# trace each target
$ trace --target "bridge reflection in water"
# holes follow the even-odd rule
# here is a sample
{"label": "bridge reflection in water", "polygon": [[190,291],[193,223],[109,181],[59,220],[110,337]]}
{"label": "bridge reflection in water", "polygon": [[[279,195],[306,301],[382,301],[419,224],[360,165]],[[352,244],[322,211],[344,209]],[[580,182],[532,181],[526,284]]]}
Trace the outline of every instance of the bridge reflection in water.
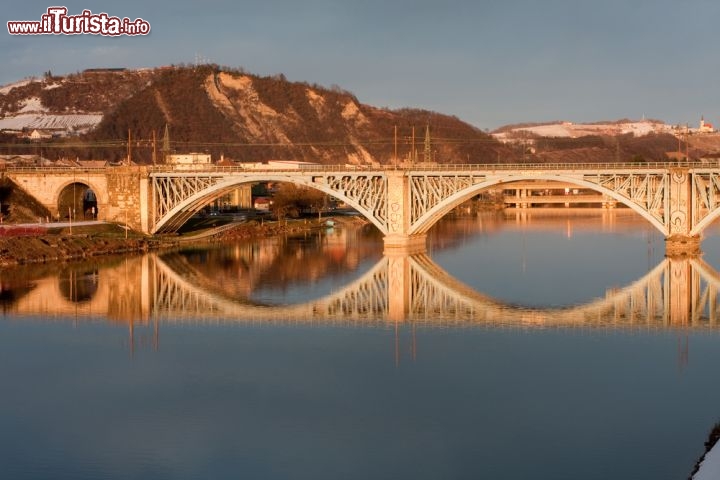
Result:
{"label": "bridge reflection in water", "polygon": [[149,254],[142,257],[128,258],[111,267],[87,269],[60,276],[54,275],[33,280],[3,304],[5,315],[49,318],[101,319],[131,325],[158,323],[272,323],[362,325],[381,327],[406,323],[431,327],[607,328],[666,328],[685,327],[718,328],[720,275],[699,257],[666,258],[640,279],[624,287],[607,291],[602,297],[585,304],[558,308],[530,308],[509,304],[479,293],[451,276],[424,254],[408,256],[384,256],[356,281],[321,298],[294,305],[269,305],[221,292],[215,280],[197,269],[181,254]]}

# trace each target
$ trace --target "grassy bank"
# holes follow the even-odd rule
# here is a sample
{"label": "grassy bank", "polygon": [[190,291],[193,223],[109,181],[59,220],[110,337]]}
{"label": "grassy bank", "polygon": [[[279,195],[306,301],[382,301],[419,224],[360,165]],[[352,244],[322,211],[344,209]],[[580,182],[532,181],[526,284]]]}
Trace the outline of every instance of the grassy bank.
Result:
{"label": "grassy bank", "polygon": [[[174,248],[187,243],[202,243],[227,242],[255,238],[296,233],[320,228],[324,228],[326,219],[318,220],[301,219],[279,222],[260,222],[252,221],[229,226],[221,231],[215,230],[216,226],[181,235],[149,236],[133,231],[126,231],[116,224],[105,224],[68,228],[50,230],[46,235],[14,237],[0,237],[0,266],[6,266],[79,260],[100,256],[127,253],[138,253],[167,248]],[[353,222],[360,221],[346,216],[339,222]]]}

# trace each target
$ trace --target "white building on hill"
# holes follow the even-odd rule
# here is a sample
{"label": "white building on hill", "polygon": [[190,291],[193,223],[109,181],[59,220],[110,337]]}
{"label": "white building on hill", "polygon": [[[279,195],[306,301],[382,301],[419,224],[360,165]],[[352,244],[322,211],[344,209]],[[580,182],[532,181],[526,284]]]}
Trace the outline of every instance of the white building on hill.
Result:
{"label": "white building on hill", "polygon": [[698,133],[711,133],[715,132],[715,130],[713,124],[704,121],[704,117],[701,117],[700,124],[699,123]]}

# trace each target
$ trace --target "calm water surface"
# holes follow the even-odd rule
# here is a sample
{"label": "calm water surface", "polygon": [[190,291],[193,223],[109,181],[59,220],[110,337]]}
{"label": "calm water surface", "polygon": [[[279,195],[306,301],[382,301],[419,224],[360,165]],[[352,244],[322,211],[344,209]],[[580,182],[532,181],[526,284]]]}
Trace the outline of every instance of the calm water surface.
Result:
{"label": "calm water surface", "polygon": [[[385,279],[396,280],[382,255],[381,239],[371,233],[344,229],[213,249],[191,249],[153,257],[112,259],[93,264],[2,272],[0,339],[0,478],[23,479],[229,478],[598,479],[684,479],[689,475],[712,425],[720,419],[720,384],[715,380],[720,359],[720,331],[711,308],[695,307],[688,320],[671,313],[607,307],[631,302],[628,286],[640,281],[646,292],[666,289],[669,281],[651,273],[664,263],[663,238],[631,213],[583,212],[560,216],[534,213],[448,218],[432,231],[426,268],[413,270],[416,303],[405,304],[405,318],[397,321],[397,300],[374,299],[372,292]],[[705,270],[667,265],[667,272],[687,271],[702,294],[687,304],[700,304],[715,295],[713,273],[720,265],[720,236],[711,230],[703,244]],[[443,292],[443,313],[426,295]]]}

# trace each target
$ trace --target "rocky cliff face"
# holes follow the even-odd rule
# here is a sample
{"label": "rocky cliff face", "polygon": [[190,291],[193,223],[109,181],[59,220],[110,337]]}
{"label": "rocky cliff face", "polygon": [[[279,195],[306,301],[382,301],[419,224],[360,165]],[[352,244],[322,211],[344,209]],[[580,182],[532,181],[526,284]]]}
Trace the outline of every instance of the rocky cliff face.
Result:
{"label": "rocky cliff face", "polygon": [[[84,146],[62,149],[62,155],[119,160],[127,155],[127,140],[130,135],[133,161],[152,163],[154,146],[156,162],[160,163],[165,153],[208,152],[217,160],[222,157],[233,160],[258,162],[273,159],[289,159],[322,163],[367,165],[393,163],[396,151],[399,161],[450,163],[484,163],[515,160],[515,154],[484,132],[454,117],[417,109],[388,110],[363,104],[352,94],[340,89],[287,81],[283,76],[261,77],[241,71],[207,65],[198,67],[171,67],[137,71],[88,71],[64,77],[46,75],[44,79],[28,80],[0,89],[0,129],[4,120],[14,119],[15,128],[31,104],[37,116],[96,114],[95,123],[83,126],[88,132],[80,136]],[[50,150],[49,155],[61,155],[59,151]],[[166,125],[169,138],[165,139]]]}

